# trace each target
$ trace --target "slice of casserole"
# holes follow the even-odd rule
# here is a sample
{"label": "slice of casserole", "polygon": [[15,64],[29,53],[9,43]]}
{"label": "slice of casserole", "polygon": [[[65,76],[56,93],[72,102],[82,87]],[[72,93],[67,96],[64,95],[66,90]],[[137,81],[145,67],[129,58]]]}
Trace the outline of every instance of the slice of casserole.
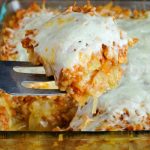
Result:
{"label": "slice of casserole", "polygon": [[30,56],[31,61],[36,64],[43,64],[45,68],[47,76],[54,75],[57,84],[60,90],[66,91],[74,97],[81,105],[85,104],[85,103],[90,96],[98,97],[107,90],[111,89],[117,86],[122,76],[123,71],[121,65],[127,62],[127,56],[128,46],[133,44],[131,39],[130,42],[126,33],[120,29],[114,21],[112,17],[102,17],[95,14],[94,15],[82,13],[74,12],[69,13],[64,13],[56,16],[51,19],[47,22],[43,24],[28,34],[24,40],[22,41],[23,47],[27,48]]}

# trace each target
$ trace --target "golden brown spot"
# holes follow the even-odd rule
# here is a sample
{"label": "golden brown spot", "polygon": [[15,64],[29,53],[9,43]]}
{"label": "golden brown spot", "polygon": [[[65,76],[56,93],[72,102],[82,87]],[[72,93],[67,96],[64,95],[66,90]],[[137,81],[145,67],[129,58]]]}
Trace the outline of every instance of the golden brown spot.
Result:
{"label": "golden brown spot", "polygon": [[48,48],[45,48],[45,51],[48,52]]}

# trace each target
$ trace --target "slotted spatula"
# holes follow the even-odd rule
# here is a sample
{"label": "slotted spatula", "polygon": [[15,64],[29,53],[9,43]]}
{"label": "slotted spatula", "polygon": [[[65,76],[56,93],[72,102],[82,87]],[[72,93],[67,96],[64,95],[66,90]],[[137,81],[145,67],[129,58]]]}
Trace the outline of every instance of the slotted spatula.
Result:
{"label": "slotted spatula", "polygon": [[37,67],[28,62],[24,62],[10,61],[0,61],[0,89],[1,89],[10,94],[18,96],[21,95],[35,95],[39,96],[46,95],[55,95],[64,94],[64,92],[60,91],[57,89],[37,89],[25,88],[22,84],[22,82],[27,81],[39,82],[52,81],[54,80],[54,78],[53,76],[49,77],[45,77],[47,76],[43,74],[35,74],[21,73],[14,71],[13,67]]}

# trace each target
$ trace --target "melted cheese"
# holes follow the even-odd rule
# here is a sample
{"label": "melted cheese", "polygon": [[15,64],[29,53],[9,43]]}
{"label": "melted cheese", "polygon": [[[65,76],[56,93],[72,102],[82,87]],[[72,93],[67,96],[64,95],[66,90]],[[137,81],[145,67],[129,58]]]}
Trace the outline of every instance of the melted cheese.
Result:
{"label": "melted cheese", "polygon": [[[34,48],[35,52],[48,64],[47,70],[52,67],[52,70],[57,79],[62,68],[66,68],[73,69],[73,66],[80,64],[84,67],[90,59],[91,54],[99,52],[102,47],[102,44],[104,44],[110,49],[109,53],[110,57],[118,58],[118,44],[121,48],[125,45],[127,45],[128,41],[126,33],[120,30],[111,17],[106,18],[98,16],[90,16],[89,14],[77,13],[73,12],[68,14],[62,14],[54,17],[44,24],[38,28],[39,33],[33,38],[38,44],[38,46]],[[114,53],[111,51],[114,47]],[[122,39],[120,36],[122,32]],[[113,45],[114,41],[116,46]],[[52,74],[49,71],[48,74]]]}
{"label": "melted cheese", "polygon": [[128,65],[127,63],[125,74],[123,78],[119,87],[113,90],[108,92],[99,98],[98,107],[99,110],[103,110],[103,112],[93,117],[91,110],[91,108],[93,101],[89,100],[88,104],[83,107],[84,108],[79,108],[76,115],[71,123],[71,127],[76,130],[80,129],[81,124],[84,124],[83,116],[88,115],[93,121],[89,123],[86,127],[82,128],[82,130],[95,130],[98,126],[100,130],[107,130],[101,126],[103,126],[104,120],[107,126],[113,126],[118,125],[122,126],[122,129],[126,128],[119,119],[113,117],[124,113],[122,110],[127,109],[129,113],[129,116],[125,116],[125,118],[128,122],[128,123],[133,125],[138,124],[144,125],[145,129],[150,129],[150,125],[146,124],[144,120],[150,112],[150,15],[147,19],[133,20],[119,20],[117,21],[121,28],[128,32],[130,37],[138,37],[139,41],[134,48],[130,48],[128,54]]}
{"label": "melted cheese", "polygon": [[40,12],[34,12],[27,14],[26,15],[23,19],[23,20],[20,21],[19,26],[20,26],[19,29],[16,29],[13,34],[14,36],[12,40],[11,38],[8,42],[12,45],[13,45],[17,46],[13,49],[16,50],[18,53],[17,60],[20,61],[28,61],[28,54],[26,50],[22,46],[21,41],[25,36],[25,31],[28,30],[34,29],[42,24],[48,20],[55,15],[51,12],[48,12],[44,10]]}

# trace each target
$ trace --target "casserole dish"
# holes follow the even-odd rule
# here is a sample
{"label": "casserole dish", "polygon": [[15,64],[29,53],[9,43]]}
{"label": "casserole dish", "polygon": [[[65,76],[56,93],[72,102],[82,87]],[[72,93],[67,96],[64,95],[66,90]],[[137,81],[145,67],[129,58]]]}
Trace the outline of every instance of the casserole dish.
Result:
{"label": "casserole dish", "polygon": [[[0,56],[0,60],[27,61],[31,60],[35,63],[43,63],[47,74],[50,70],[53,71],[59,87],[70,92],[63,96],[46,97],[22,96],[23,97],[11,96],[1,91],[2,109],[1,125],[2,130],[56,130],[90,131],[135,130],[149,130],[149,109],[147,105],[149,101],[149,93],[147,83],[149,86],[149,71],[147,67],[149,60],[149,56],[147,55],[148,47],[147,39],[149,38],[148,34],[149,12],[141,9],[127,8],[122,7],[108,3],[104,5],[92,4],[88,1],[87,5],[77,4],[73,4],[67,9],[66,14],[62,13],[65,10],[56,9],[43,5],[41,6],[36,3],[31,4],[28,8],[19,10],[15,15],[9,18],[4,22],[4,26],[2,30],[2,38]],[[34,89],[38,87],[49,88],[50,83],[38,83],[31,85]],[[128,50],[128,45],[132,45],[133,42],[138,44]],[[52,43],[51,47],[47,45],[49,37]],[[37,52],[34,57],[34,44]],[[140,51],[142,43],[144,52]],[[138,70],[136,77],[132,75]],[[119,28],[123,28],[127,33],[124,32]],[[64,31],[67,37],[63,38]],[[146,24],[144,30],[142,24]],[[77,34],[76,29],[81,31]],[[48,61],[49,55],[52,60]],[[91,96],[95,96],[93,101]],[[130,38],[126,37],[128,33]],[[73,63],[70,61],[74,58]],[[59,29],[59,33],[55,32]],[[122,81],[120,80],[123,75]],[[35,40],[31,37],[35,37]],[[142,36],[148,36],[145,38]],[[47,42],[43,43],[43,40]],[[136,23],[137,25],[133,28]],[[72,67],[74,71],[72,72]],[[127,59],[128,52],[128,61]]]}
{"label": "casserole dish", "polygon": [[69,150],[86,150],[90,149],[107,150],[121,150],[119,149],[128,150],[139,150],[143,149],[145,150],[149,150],[150,145],[149,136],[149,131],[145,132],[144,131],[132,132],[70,132],[60,133],[54,132],[27,132],[19,131],[17,132],[1,132],[0,141],[0,147],[5,150],[7,149],[11,149],[13,150],[17,148],[22,150],[29,149],[33,149],[46,150],[51,149],[58,150],[62,149]]}
{"label": "casserole dish", "polygon": [[[11,140],[17,143],[17,139],[16,139],[18,136],[20,141],[20,137],[24,135],[23,144],[29,143],[29,142],[28,136],[30,136],[33,141],[34,138],[34,140],[33,144],[31,141],[31,147],[35,144],[42,146],[41,148],[45,149],[51,145],[56,146],[56,149],[60,149],[59,145],[60,146],[68,149],[70,148],[65,145],[70,145],[66,143],[70,143],[75,144],[75,148],[78,149],[88,149],[89,145],[94,146],[99,146],[103,147],[99,149],[109,149],[113,147],[113,149],[136,149],[140,149],[145,148],[143,149],[149,148],[149,143],[148,136],[149,138],[149,133],[148,131],[142,132],[129,132],[125,131],[127,132],[98,132],[90,133],[92,132],[84,133],[77,132],[73,133],[64,133],[64,140],[62,140],[62,135],[60,135],[60,142],[47,145],[45,141],[57,141],[55,140],[59,138],[59,133],[50,133],[52,132],[47,133],[43,132],[44,133],[28,132],[27,133],[21,132],[12,132],[8,133],[4,132],[1,132],[3,141],[3,140],[6,141],[6,147],[11,145],[8,144]],[[134,9],[144,9],[142,8],[149,10],[150,6],[149,2],[147,1],[117,1],[113,3],[116,5],[120,5],[127,8]],[[69,6],[67,5],[72,5],[73,2],[68,0],[69,1],[63,1],[59,2],[55,1],[48,1],[47,4],[48,5],[54,9],[56,8],[63,9],[63,8]],[[93,1],[92,3],[95,5],[104,4],[108,3],[110,1]],[[51,130],[49,127],[44,129],[40,127],[31,127],[30,130]],[[22,6],[27,7],[32,2],[26,1],[21,1],[22,5]],[[130,130],[141,130],[144,128],[137,128],[133,129],[133,128]],[[72,127],[77,126],[74,124],[77,118],[75,118],[73,124],[72,122]],[[89,126],[85,131],[90,130],[91,130]],[[29,129],[23,128],[20,130],[27,130]],[[79,2],[79,5],[82,5],[83,2]],[[73,116],[76,111],[74,109]],[[101,142],[104,142],[104,145],[101,144]],[[24,140],[24,138],[28,139],[28,140]],[[45,144],[41,144],[42,141]],[[11,130],[16,130],[15,128]],[[65,136],[66,138],[68,140],[65,140]],[[139,143],[145,143],[143,144],[139,145],[141,144]],[[23,102],[25,101],[23,98]],[[77,104],[73,104],[71,105],[75,105]],[[116,137],[120,137],[119,139]],[[7,140],[8,138],[8,142],[7,144]],[[36,140],[37,138],[37,142],[36,144]],[[40,1],[37,2],[40,3]],[[75,136],[72,135],[75,134]],[[13,137],[13,139],[10,138]],[[59,115],[60,111],[58,114]],[[62,125],[57,125],[60,126]],[[93,141],[92,139],[93,136]],[[113,139],[112,141],[110,140]],[[91,149],[93,148],[92,146]]]}

